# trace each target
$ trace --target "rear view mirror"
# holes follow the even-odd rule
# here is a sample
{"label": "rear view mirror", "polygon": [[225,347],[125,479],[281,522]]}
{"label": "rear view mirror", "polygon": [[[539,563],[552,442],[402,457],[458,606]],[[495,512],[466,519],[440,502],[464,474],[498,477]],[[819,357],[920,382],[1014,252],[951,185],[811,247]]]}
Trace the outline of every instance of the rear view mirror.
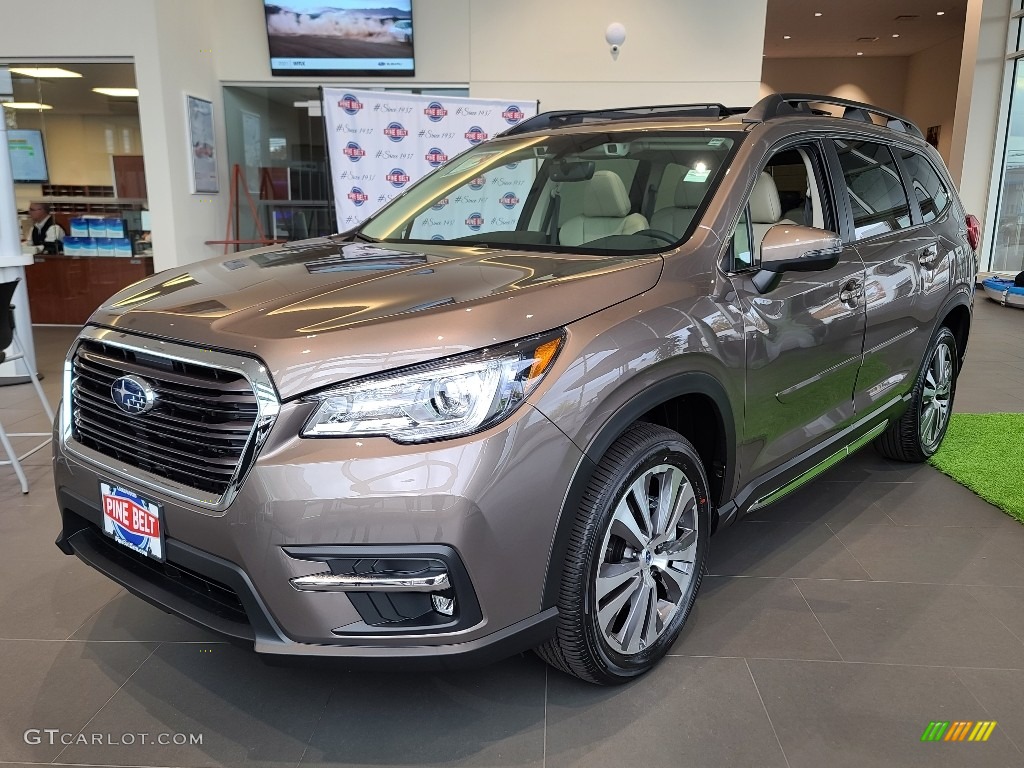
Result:
{"label": "rear view mirror", "polygon": [[550,178],[552,182],[577,182],[591,180],[595,171],[595,163],[592,161],[573,161],[562,159],[554,161],[551,169]]}
{"label": "rear view mirror", "polygon": [[838,263],[842,249],[842,242],[838,235],[826,230],[798,225],[778,224],[769,229],[762,240],[760,269],[767,272],[780,273],[794,271],[800,272],[819,271],[832,268]]}

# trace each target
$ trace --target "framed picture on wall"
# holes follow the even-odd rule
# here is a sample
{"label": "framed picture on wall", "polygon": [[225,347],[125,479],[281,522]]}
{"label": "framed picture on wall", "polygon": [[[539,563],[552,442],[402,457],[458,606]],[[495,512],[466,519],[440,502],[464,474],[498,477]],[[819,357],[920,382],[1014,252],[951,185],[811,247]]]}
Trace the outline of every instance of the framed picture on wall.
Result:
{"label": "framed picture on wall", "polygon": [[197,194],[219,193],[219,182],[217,174],[217,158],[213,116],[212,102],[186,94],[186,106],[192,177],[192,193]]}

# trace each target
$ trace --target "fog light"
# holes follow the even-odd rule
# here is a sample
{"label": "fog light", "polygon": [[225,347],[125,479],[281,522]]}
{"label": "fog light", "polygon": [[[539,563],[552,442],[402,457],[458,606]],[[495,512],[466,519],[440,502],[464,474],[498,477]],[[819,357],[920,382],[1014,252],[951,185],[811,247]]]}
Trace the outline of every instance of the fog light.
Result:
{"label": "fog light", "polygon": [[434,594],[436,595],[432,595],[432,602],[435,611],[446,616],[453,616],[455,609],[455,601],[454,597],[443,597],[445,596]]}

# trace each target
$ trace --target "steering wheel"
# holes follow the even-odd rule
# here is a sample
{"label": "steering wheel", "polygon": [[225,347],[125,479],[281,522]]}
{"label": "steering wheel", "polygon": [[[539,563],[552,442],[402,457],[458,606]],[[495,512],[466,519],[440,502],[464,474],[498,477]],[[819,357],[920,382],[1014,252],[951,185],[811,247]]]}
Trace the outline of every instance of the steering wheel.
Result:
{"label": "steering wheel", "polygon": [[632,234],[637,235],[648,236],[665,241],[669,244],[674,245],[678,242],[679,237],[666,231],[657,229],[643,229]]}

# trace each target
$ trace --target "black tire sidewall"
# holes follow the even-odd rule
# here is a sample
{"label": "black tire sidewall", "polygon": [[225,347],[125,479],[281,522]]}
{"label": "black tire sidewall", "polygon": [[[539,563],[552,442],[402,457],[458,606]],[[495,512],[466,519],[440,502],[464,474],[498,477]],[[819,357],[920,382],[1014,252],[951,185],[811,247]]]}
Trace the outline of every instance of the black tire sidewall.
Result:
{"label": "black tire sidewall", "polygon": [[[630,461],[621,466],[602,490],[597,524],[590,527],[586,551],[585,584],[581,585],[584,604],[585,641],[594,660],[599,662],[605,675],[615,682],[639,676],[648,670],[672,647],[688,616],[699,589],[709,544],[711,508],[706,475],[699,457],[688,441],[678,436],[674,439],[653,440],[632,456]],[[608,646],[596,621],[596,598],[593,589],[598,568],[603,556],[601,548],[615,508],[633,482],[646,471],[663,463],[679,467],[693,488],[697,501],[698,535],[695,573],[684,599],[669,625],[655,643],[642,652],[631,656],[624,656]]]}

